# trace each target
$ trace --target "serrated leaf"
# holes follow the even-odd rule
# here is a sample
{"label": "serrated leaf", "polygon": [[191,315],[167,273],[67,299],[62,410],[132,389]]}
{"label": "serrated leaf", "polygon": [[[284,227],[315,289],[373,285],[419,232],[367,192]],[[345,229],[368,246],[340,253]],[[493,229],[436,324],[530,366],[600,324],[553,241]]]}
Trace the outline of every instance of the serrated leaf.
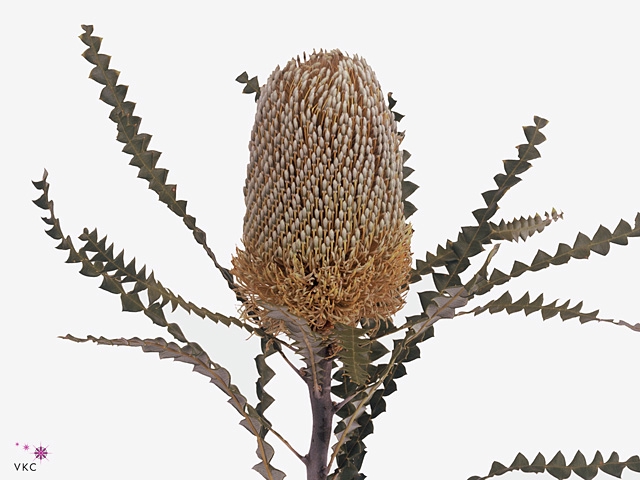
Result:
{"label": "serrated leaf", "polygon": [[[117,141],[124,143],[123,151],[134,156],[129,163],[139,168],[139,177],[146,179],[149,183],[149,188],[156,192],[160,201],[166,204],[169,209],[184,219],[187,215],[186,208],[186,201],[176,199],[176,185],[166,184],[168,170],[155,167],[161,152],[147,150],[152,135],[144,133],[139,133],[141,118],[133,115],[135,103],[125,100],[128,86],[116,84],[120,72],[108,68],[110,61],[110,56],[99,53],[101,38],[92,36],[86,29],[80,38],[89,48],[83,53],[83,57],[96,67],[91,70],[90,78],[105,86],[100,93],[100,99],[114,108],[110,111],[109,118],[117,125]],[[203,240],[200,243],[216,267],[227,281],[229,288],[235,291],[235,285],[233,279],[228,270],[219,264],[213,252]],[[256,84],[259,96],[259,88],[256,77],[248,81],[247,86]],[[203,233],[201,229],[190,228],[196,238],[199,233]],[[188,227],[191,222],[184,222]],[[91,26],[82,26],[87,28]]]}
{"label": "serrated leaf", "polygon": [[370,363],[370,353],[369,340],[364,337],[366,330],[339,323],[337,323],[331,333],[330,338],[336,341],[341,348],[337,353],[338,358],[343,365],[345,373],[350,377],[351,381],[359,385],[364,385],[368,379],[367,368]]}
{"label": "serrated leaf", "polygon": [[323,359],[324,343],[323,338],[319,335],[313,332],[306,321],[290,313],[287,308],[273,305],[264,302],[259,305],[264,308],[267,312],[266,316],[274,319],[283,321],[287,329],[287,333],[294,341],[293,346],[304,361],[311,375],[313,385],[318,388],[321,371],[321,363]]}

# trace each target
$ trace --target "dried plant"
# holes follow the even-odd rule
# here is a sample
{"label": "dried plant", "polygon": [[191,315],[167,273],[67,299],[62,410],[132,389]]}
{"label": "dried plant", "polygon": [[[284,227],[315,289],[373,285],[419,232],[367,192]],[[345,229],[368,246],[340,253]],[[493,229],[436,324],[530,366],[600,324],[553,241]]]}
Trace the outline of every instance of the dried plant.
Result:
{"label": "dried plant", "polygon": [[[482,194],[486,206],[472,212],[477,224],[463,227],[456,240],[451,239],[411,267],[410,243],[412,228],[406,221],[417,210],[407,199],[418,186],[407,180],[413,170],[405,164],[411,155],[399,147],[404,135],[396,129],[403,116],[394,111],[395,99],[384,96],[373,71],[362,58],[326,50],[289,61],[283,69],[276,68],[264,86],[244,73],[235,80],[245,84],[244,93],[255,93],[257,112],[251,138],[246,184],[243,246],[232,259],[233,269],[223,267],[207,244],[205,233],[187,211],[187,202],[176,198],[176,185],[167,183],[168,170],[156,166],[161,152],[148,149],[151,135],[139,132],[141,119],[134,114],[135,103],[126,100],[127,86],[117,84],[119,72],[109,68],[110,57],[99,52],[102,39],[92,36],[93,26],[85,26],[81,39],[88,47],[83,56],[94,66],[89,77],[104,86],[99,97],[113,108],[109,117],[117,126],[117,140],[125,144],[123,150],[162,203],[180,217],[218,269],[243,309],[240,320],[196,305],[165,287],[145,266],[138,268],[95,231],[83,230],[80,249],[62,230],[49,195],[47,173],[33,185],[43,193],[34,203],[49,212],[47,234],[60,242],[57,248],[68,251],[68,263],[80,263],[82,275],[102,278],[101,288],[121,297],[123,311],[142,312],[171,335],[173,340],[63,336],[71,341],[135,347],[189,364],[224,392],[242,419],[240,423],[257,438],[259,463],[253,468],[269,480],[280,480],[286,475],[271,464],[275,449],[266,440],[268,433],[277,438],[306,465],[308,480],[363,480],[364,439],[373,432],[373,420],[386,410],[385,398],[396,390],[396,380],[406,374],[405,364],[419,357],[419,345],[433,336],[436,321],[464,314],[507,312],[541,313],[543,320],[559,314],[563,320],[577,317],[581,323],[598,321],[640,330],[640,325],[598,317],[598,311],[584,313],[581,303],[545,303],[541,294],[533,300],[529,293],[514,301],[509,292],[461,312],[464,306],[524,273],[589,257],[591,252],[606,256],[612,244],[626,245],[630,237],[640,236],[640,213],[631,225],[622,219],[612,232],[602,225],[592,237],[579,233],[573,244],[561,243],[554,255],[539,250],[530,263],[516,261],[508,274],[489,266],[501,242],[526,240],[563,216],[555,212],[492,223],[500,200],[540,156],[537,146],[544,142],[545,119],[534,116],[534,124],[523,128],[527,142],[518,146],[518,159],[504,160],[504,172],[494,176],[496,188]],[[256,357],[258,405],[252,406],[232,382],[228,370],[213,361],[198,344],[187,339],[178,325],[166,319],[178,307],[206,319],[247,330],[260,340],[262,353]],[[307,386],[312,410],[312,436],[307,454],[300,454],[273,426],[264,413],[275,400],[264,389],[275,374],[266,361],[274,353],[282,356]],[[614,451],[607,460],[598,452],[590,464],[579,451],[569,464],[560,451],[549,462],[540,454],[531,462],[520,453],[509,466],[494,462],[488,475],[469,479],[491,478],[510,471],[545,472],[561,480],[574,473],[587,480],[601,471],[619,477],[624,468],[640,471],[638,455],[622,462]],[[422,311],[394,324],[393,317],[403,306],[409,285],[431,276],[436,290],[419,292]],[[485,253],[481,268],[468,274],[471,258]],[[288,358],[292,353],[304,361],[305,367],[298,370]]]}

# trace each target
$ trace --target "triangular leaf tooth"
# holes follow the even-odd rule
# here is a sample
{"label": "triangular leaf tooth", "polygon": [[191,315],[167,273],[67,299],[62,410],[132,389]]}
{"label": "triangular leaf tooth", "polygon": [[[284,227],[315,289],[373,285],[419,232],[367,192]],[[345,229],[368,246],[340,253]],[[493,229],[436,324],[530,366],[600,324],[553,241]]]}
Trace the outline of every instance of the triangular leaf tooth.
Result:
{"label": "triangular leaf tooth", "polygon": [[388,377],[383,381],[384,389],[384,396],[387,396],[397,391],[397,384],[392,378]]}
{"label": "triangular leaf tooth", "polygon": [[525,264],[521,262],[517,261],[515,261],[512,268],[510,275],[511,277],[515,277],[519,276],[526,271],[529,267]]}
{"label": "triangular leaf tooth", "polygon": [[529,316],[528,315],[536,311],[538,311],[542,308],[543,300],[543,294],[540,294],[529,306],[525,306],[524,309],[525,315]]}
{"label": "triangular leaf tooth", "polygon": [[463,226],[461,229],[462,235],[467,242],[469,242],[475,239],[477,235],[479,228],[480,227],[474,226]]}
{"label": "triangular leaf tooth", "polygon": [[145,315],[146,315],[156,324],[163,327],[167,326],[167,322],[163,310],[159,303],[154,303],[144,310]]}
{"label": "triangular leaf tooth", "polygon": [[396,106],[397,102],[392,96],[392,92],[389,92],[387,95],[388,102],[388,106],[390,110]]}
{"label": "triangular leaf tooth", "polygon": [[372,419],[378,417],[382,413],[386,411],[386,402],[383,397],[383,390],[376,390],[373,395],[370,402],[371,414]]}
{"label": "triangular leaf tooth", "polygon": [[491,216],[487,215],[488,209],[486,208],[482,208],[480,209],[474,210],[472,213],[474,217],[479,224],[484,222],[486,218],[491,218],[489,217]]}
{"label": "triangular leaf tooth", "polygon": [[527,144],[522,144],[517,146],[518,152],[518,156],[521,160],[526,161],[535,159],[540,158],[540,154],[538,150],[534,146]]}
{"label": "triangular leaf tooth", "polygon": [[520,160],[503,160],[504,168],[506,174],[511,175],[517,175],[526,172],[532,165],[528,162]]}
{"label": "triangular leaf tooth", "polygon": [[403,164],[407,162],[407,160],[411,157],[411,153],[410,152],[406,150],[402,150],[402,160]]}
{"label": "triangular leaf tooth", "polygon": [[582,308],[583,304],[583,302],[582,301],[581,301],[569,310],[574,311],[578,313]]}
{"label": "triangular leaf tooth", "polygon": [[547,305],[542,307],[541,312],[544,321],[545,320],[551,318],[558,314],[558,311],[556,305],[557,300],[554,300],[553,302]]}
{"label": "triangular leaf tooth", "polygon": [[101,272],[101,268],[98,268],[87,259],[82,257],[82,265],[81,269],[79,273],[85,276],[91,277],[95,277],[99,276]]}
{"label": "triangular leaf tooth", "polygon": [[[395,379],[401,378],[407,374],[406,368],[404,364],[400,363],[395,366],[394,369],[392,377]],[[388,395],[386,392],[384,396]]]}
{"label": "triangular leaf tooth", "polygon": [[577,475],[585,480],[591,480],[597,475],[598,471],[598,467],[593,465],[588,465],[584,456],[581,451],[577,451],[572,461],[569,465],[573,472]]}
{"label": "triangular leaf tooth", "polygon": [[59,224],[58,220],[52,214],[48,217],[41,217],[42,220],[45,224],[50,225],[54,225]]}
{"label": "triangular leaf tooth", "polygon": [[409,177],[415,170],[412,168],[407,166],[403,166],[403,179],[405,179]]}
{"label": "triangular leaf tooth", "polygon": [[601,470],[608,474],[616,477],[621,479],[622,473],[624,469],[624,465],[620,463],[619,458],[617,452],[612,452],[612,453],[608,460],[602,465],[600,467]]}
{"label": "triangular leaf tooth", "polygon": [[[120,123],[118,125],[116,140],[126,145],[122,148],[122,152],[136,156],[141,152],[135,149],[134,146],[129,143],[138,133],[140,125],[139,123],[134,123],[122,124],[122,116],[117,119]],[[149,168],[148,165],[144,165],[139,159],[134,162],[133,159],[129,163],[136,166]]]}
{"label": "triangular leaf tooth", "polygon": [[489,312],[493,314],[501,311],[505,309],[508,305],[512,304],[512,298],[509,292],[505,292],[502,296],[493,302],[489,308]]}
{"label": "triangular leaf tooth", "polygon": [[491,274],[490,279],[491,283],[498,285],[502,284],[508,281],[510,277],[506,274],[497,269],[494,269]]}
{"label": "triangular leaf tooth", "polygon": [[[122,150],[125,154],[126,153],[133,155],[137,155],[147,150],[147,148],[151,140],[152,136],[149,134],[141,133],[143,134],[136,134],[131,138],[129,138]],[[128,127],[133,130],[131,133],[136,132],[139,127],[139,123],[135,123]],[[127,136],[131,137],[130,133],[129,135]],[[155,174],[155,168],[154,171]]]}
{"label": "triangular leaf tooth", "polygon": [[43,175],[41,180],[36,181],[32,181],[32,183],[36,189],[41,190],[47,190],[49,185],[47,181],[46,180],[48,177],[48,171],[45,169],[43,169]]}
{"label": "triangular leaf tooth", "polygon": [[[93,255],[90,259],[91,262],[108,262],[109,258],[105,256],[104,252],[98,251],[97,253]],[[107,271],[109,270],[104,270]]]}
{"label": "triangular leaf tooth", "polygon": [[510,175],[510,176],[502,174],[498,174],[494,177],[494,181],[501,190],[508,189],[520,182],[522,179],[514,175]]}
{"label": "triangular leaf tooth", "polygon": [[582,233],[578,233],[576,240],[574,244],[572,253],[572,257],[578,259],[587,259],[590,255],[590,241],[589,237]]}
{"label": "triangular leaf tooth", "polygon": [[558,479],[563,480],[567,478],[571,475],[571,469],[566,466],[566,462],[564,457],[562,453],[558,452],[549,463],[547,466],[547,472],[551,475]]}
{"label": "triangular leaf tooth", "polygon": [[[141,165],[137,174],[137,177],[143,179],[147,181],[151,184],[153,180],[153,173],[152,168],[145,165]],[[151,186],[150,184],[148,188],[149,188],[155,191]],[[139,156],[135,155],[131,158],[136,158]],[[135,163],[132,160],[131,164]],[[138,165],[133,165],[136,166]]]}
{"label": "triangular leaf tooth", "polygon": [[526,304],[527,306],[530,302],[529,292],[526,292],[521,298],[514,302],[514,304],[506,307],[506,309],[509,314],[514,313],[523,309]]}
{"label": "triangular leaf tooth", "polygon": [[438,291],[441,291],[448,286],[449,278],[450,280],[450,275],[439,273],[433,273],[432,276],[435,286]]}
{"label": "triangular leaf tooth", "polygon": [[[258,420],[254,418],[249,417],[242,420],[239,424],[246,428],[250,433],[255,434],[260,431],[261,424]],[[261,463],[253,467],[255,468],[259,466],[263,466],[263,464]],[[265,475],[265,479],[269,477]]]}
{"label": "triangular leaf tooth", "polygon": [[534,116],[534,122],[536,126],[540,129],[544,128],[549,122],[548,120],[538,116]]}
{"label": "triangular leaf tooth", "polygon": [[247,83],[249,78],[248,75],[246,71],[244,71],[234,80],[240,83]]}
{"label": "triangular leaf tooth", "polygon": [[597,231],[592,240],[594,244],[591,246],[591,250],[601,255],[607,255],[610,249],[610,240],[612,236],[611,232],[604,226],[600,225]]}
{"label": "triangular leaf tooth", "polygon": [[459,240],[450,244],[450,247],[453,251],[458,259],[464,258],[469,247],[469,243],[463,238],[459,238]]}
{"label": "triangular leaf tooth", "polygon": [[[481,242],[477,239],[469,243],[467,243],[464,239],[460,242],[454,242],[451,246],[460,260],[460,266],[456,266],[452,269],[447,268],[452,272],[454,270],[459,272],[462,271],[468,267],[468,259],[473,257],[483,252],[484,248]],[[464,268],[460,267],[464,266]]]}
{"label": "triangular leaf tooth", "polygon": [[[109,272],[118,269],[114,262],[114,257],[113,252],[114,248],[114,244],[112,242],[103,254],[100,260],[106,262],[104,269],[105,272]],[[93,261],[99,260],[94,257],[92,260]]]}
{"label": "triangular leaf tooth", "polygon": [[255,358],[256,367],[258,371],[260,376],[258,381],[260,385],[265,385],[275,376],[275,372],[266,362],[266,356],[263,354],[258,354]]}
{"label": "triangular leaf tooth", "polygon": [[418,259],[416,259],[416,272],[420,275],[427,275],[434,271],[433,270],[429,264],[423,260],[422,260]]}
{"label": "triangular leaf tooth", "polygon": [[[150,172],[156,167],[157,162],[162,153],[154,150],[146,150],[146,151],[138,153],[132,157],[129,164],[137,167],[142,169],[143,168]],[[138,176],[141,177],[140,173]]]}
{"label": "triangular leaf tooth", "polygon": [[124,85],[118,85],[114,88],[110,88],[108,85],[102,89],[99,99],[113,107],[116,107],[120,102],[124,101],[128,88],[128,86]]}
{"label": "triangular leaf tooth", "polygon": [[409,218],[410,217],[417,211],[417,207],[410,202],[405,200],[403,203],[403,212],[405,219]]}
{"label": "triangular leaf tooth", "polygon": [[590,465],[595,465],[593,466],[599,467],[600,464],[604,463],[604,459],[600,451],[596,451],[595,455],[594,453],[594,458],[591,463]]}
{"label": "triangular leaf tooth", "polygon": [[633,471],[640,472],[640,457],[637,455],[633,455],[635,456],[630,457],[625,463],[627,467],[628,468]]}
{"label": "triangular leaf tooth", "polygon": [[74,250],[75,254],[75,250],[69,236],[67,236],[62,239],[61,239],[60,243],[54,248],[61,250]]}
{"label": "triangular leaf tooth", "polygon": [[[90,63],[94,65],[99,65],[106,69],[108,67],[111,57],[107,55],[98,53],[96,50],[90,48],[86,50],[80,55],[84,58]],[[97,37],[91,37],[94,38],[99,38]]]}
{"label": "triangular leaf tooth", "polygon": [[[109,116],[110,120],[117,124],[118,131],[120,132],[122,128],[124,128],[124,123],[127,117],[132,115],[135,109],[136,103],[129,101],[124,101],[117,106],[113,108]],[[117,139],[119,141],[125,143],[119,132]]]}
{"label": "triangular leaf tooth", "polygon": [[537,145],[543,143],[547,138],[542,134],[537,126],[524,126],[523,129],[528,142],[533,145]]}
{"label": "triangular leaf tooth", "polygon": [[[90,37],[93,32],[93,25],[87,25],[81,24],[81,28],[86,32],[82,34],[79,37],[83,42],[84,43],[90,46],[92,46],[91,40],[94,38],[100,38],[98,37]],[[99,44],[98,42],[98,46],[94,47],[97,51],[99,48]]]}
{"label": "triangular leaf tooth", "polygon": [[494,461],[490,469],[489,476],[496,476],[501,475],[507,472],[509,469],[505,466],[499,462],[495,461]]}
{"label": "triangular leaf tooth", "polygon": [[569,309],[568,307],[570,302],[568,299],[565,303],[557,307],[559,311],[561,319],[564,321],[574,317],[579,316],[579,312],[577,312],[573,309]]}
{"label": "triangular leaf tooth", "polygon": [[532,265],[528,268],[532,271],[537,271],[542,269],[548,267],[550,262],[551,257],[552,256],[541,250],[538,251],[531,264]]}
{"label": "triangular leaf tooth", "polygon": [[599,310],[594,310],[596,311],[581,314],[579,319],[580,323],[585,323],[589,321],[596,320],[599,313]]}
{"label": "triangular leaf tooth", "polygon": [[78,236],[79,239],[87,243],[82,247],[80,251],[84,252],[85,251],[97,251],[94,245],[97,243],[97,229],[94,229],[91,233],[87,228],[83,228],[83,233]]}
{"label": "triangular leaf tooth", "polygon": [[119,76],[120,72],[116,70],[111,69],[105,70],[97,65],[90,71],[89,78],[103,85],[115,85]]}
{"label": "triangular leaf tooth", "polygon": [[571,258],[571,252],[572,248],[568,245],[560,242],[556,253],[550,261],[551,264],[556,265],[560,265],[568,262]]}
{"label": "triangular leaf tooth", "polygon": [[487,206],[489,206],[493,203],[497,202],[500,199],[501,195],[499,195],[500,190],[490,190],[483,193],[482,192],[482,196]]}
{"label": "triangular leaf tooth", "polygon": [[168,332],[178,340],[182,342],[187,342],[187,341],[178,324],[173,323],[169,323],[167,327]]}
{"label": "triangular leaf tooth", "polygon": [[625,221],[621,220],[612,235],[611,242],[616,244],[623,245],[627,245],[628,243],[627,237],[630,233],[632,229],[630,225]]}
{"label": "triangular leaf tooth", "polygon": [[124,292],[122,285],[113,278],[108,275],[103,275],[103,280],[99,288],[100,288],[114,294],[123,294]]}
{"label": "triangular leaf tooth", "polygon": [[188,302],[189,307],[191,311],[199,317],[201,318],[205,318],[205,314],[204,310],[191,302]]}
{"label": "triangular leaf tooth", "polygon": [[528,473],[541,473],[545,471],[546,461],[544,456],[539,452],[533,461],[528,467],[523,467],[521,470]]}
{"label": "triangular leaf tooth", "polygon": [[[410,347],[409,347],[406,355],[403,360],[403,362],[407,363],[415,360],[419,358],[420,358],[420,351],[419,346],[415,345]],[[393,389],[390,393],[397,391],[395,385]]]}
{"label": "triangular leaf tooth", "polygon": [[148,300],[149,298],[149,303],[152,304],[158,300],[159,298],[160,300],[161,294],[160,289],[156,287],[155,283],[151,282],[147,290]]}
{"label": "triangular leaf tooth", "polygon": [[119,296],[121,297],[122,309],[124,311],[134,312],[138,312],[144,310],[144,306],[137,293],[123,293]]}
{"label": "triangular leaf tooth", "polygon": [[45,231],[45,233],[55,240],[59,240],[63,238],[63,235],[59,225],[55,224],[51,229]]}
{"label": "triangular leaf tooth", "polygon": [[50,202],[48,201],[48,197],[46,193],[43,193],[38,199],[34,200],[33,199],[33,203],[42,209],[48,209],[50,206]]}
{"label": "triangular leaf tooth", "polygon": [[529,466],[529,463],[527,459],[522,453],[518,453],[511,465],[510,464],[509,470],[520,469],[523,467]]}
{"label": "triangular leaf tooth", "polygon": [[402,199],[403,201],[416,191],[419,187],[418,185],[410,181],[403,180],[402,185]]}
{"label": "triangular leaf tooth", "polygon": [[260,90],[259,82],[258,81],[257,76],[254,76],[247,81],[246,85],[243,90],[243,93],[250,93],[259,92]]}
{"label": "triangular leaf tooth", "polygon": [[[82,262],[84,258],[80,255],[78,253],[74,248],[70,248],[69,255],[65,263],[75,263]],[[70,238],[68,237],[66,238],[69,240],[69,244],[70,242]]]}
{"label": "triangular leaf tooth", "polygon": [[135,258],[133,258],[125,268],[126,273],[130,276],[135,278],[135,277],[137,273],[135,263]]}

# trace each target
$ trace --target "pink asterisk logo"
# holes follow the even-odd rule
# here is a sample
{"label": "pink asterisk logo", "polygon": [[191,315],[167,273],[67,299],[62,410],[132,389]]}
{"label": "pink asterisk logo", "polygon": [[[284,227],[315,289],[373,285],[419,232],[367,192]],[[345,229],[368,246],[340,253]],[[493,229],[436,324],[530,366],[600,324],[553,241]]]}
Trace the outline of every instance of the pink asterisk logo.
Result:
{"label": "pink asterisk logo", "polygon": [[41,443],[39,447],[35,447],[34,454],[35,456],[40,462],[41,463],[43,459],[47,459],[47,456],[51,453],[47,451],[48,447],[44,447],[42,447]]}

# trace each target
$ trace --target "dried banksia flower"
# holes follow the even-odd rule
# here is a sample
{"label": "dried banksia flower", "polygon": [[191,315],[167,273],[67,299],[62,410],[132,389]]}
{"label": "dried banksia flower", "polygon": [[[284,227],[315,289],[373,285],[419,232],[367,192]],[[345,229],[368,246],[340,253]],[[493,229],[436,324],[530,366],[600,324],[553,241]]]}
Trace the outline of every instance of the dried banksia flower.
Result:
{"label": "dried banksia flower", "polygon": [[374,73],[364,59],[334,51],[314,53],[304,61],[292,60],[282,69],[277,67],[261,90],[249,146],[250,158],[244,191],[246,208],[243,232],[244,250],[239,249],[232,261],[240,292],[246,300],[244,309],[257,314],[263,327],[276,332],[280,327],[268,318],[261,304],[277,305],[304,319],[317,331],[327,331],[338,322],[354,326],[360,319],[388,319],[403,306],[411,262],[410,246],[411,228],[404,218],[402,196],[402,153],[399,149],[401,138]]}

